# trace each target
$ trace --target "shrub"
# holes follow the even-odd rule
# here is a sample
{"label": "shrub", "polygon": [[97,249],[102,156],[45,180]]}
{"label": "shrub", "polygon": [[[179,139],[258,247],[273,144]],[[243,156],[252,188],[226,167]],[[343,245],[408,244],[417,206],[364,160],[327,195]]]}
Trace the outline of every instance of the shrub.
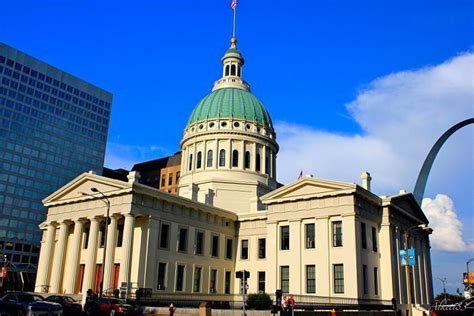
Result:
{"label": "shrub", "polygon": [[264,293],[259,293],[261,294],[249,294],[247,297],[247,304],[249,309],[263,310],[267,310],[271,309],[272,301],[272,300],[268,294]]}

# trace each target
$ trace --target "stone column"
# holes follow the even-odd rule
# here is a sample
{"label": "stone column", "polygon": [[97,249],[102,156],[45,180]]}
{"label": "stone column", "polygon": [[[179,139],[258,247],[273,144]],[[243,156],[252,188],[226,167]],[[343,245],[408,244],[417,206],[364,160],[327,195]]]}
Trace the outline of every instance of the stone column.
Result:
{"label": "stone column", "polygon": [[83,227],[84,225],[82,220],[79,219],[74,221],[74,231],[72,237],[72,246],[68,254],[70,258],[68,262],[69,266],[68,269],[68,273],[65,277],[64,281],[65,287],[65,294],[75,294],[76,287],[77,281],[77,274],[79,263],[79,257],[80,253],[82,236],[83,232]]}
{"label": "stone column", "polygon": [[[135,218],[134,214],[125,214],[124,229],[123,234],[122,253],[122,257],[120,269],[120,282],[125,282],[128,284],[130,280],[131,260],[133,247],[133,232],[135,224]],[[127,294],[129,290],[129,284],[127,287]]]}
{"label": "stone column", "polygon": [[263,160],[263,164],[261,161],[261,169],[262,173],[266,174],[268,173],[267,166],[267,148],[264,144],[262,147],[261,159]]}
{"label": "stone column", "polygon": [[256,172],[256,165],[257,149],[257,145],[254,141],[252,144],[252,148],[250,160],[250,167],[251,171]]}
{"label": "stone column", "polygon": [[61,289],[61,283],[63,274],[63,270],[65,259],[67,240],[69,233],[69,226],[67,222],[64,221],[60,223],[58,243],[57,244],[56,250],[54,254],[52,270],[51,277],[51,284],[50,293],[60,293]]}
{"label": "stone column", "polygon": [[42,292],[48,288],[44,289],[43,290],[43,286],[49,286],[49,275],[51,264],[51,258],[54,252],[54,246],[56,231],[56,223],[50,222],[47,226],[45,240],[41,248],[37,276],[36,280],[35,291]]}
{"label": "stone column", "polygon": [[88,289],[92,289],[94,282],[95,273],[96,267],[96,262],[98,243],[98,239],[100,224],[99,218],[90,218],[90,223],[89,238],[87,247],[85,268],[83,280],[83,284],[82,293],[85,300],[86,294]]}
{"label": "stone column", "polygon": [[105,293],[112,288],[113,284],[114,262],[116,244],[117,230],[117,216],[110,216],[110,224],[108,228],[107,233],[106,255],[104,267],[104,285],[103,289]]}

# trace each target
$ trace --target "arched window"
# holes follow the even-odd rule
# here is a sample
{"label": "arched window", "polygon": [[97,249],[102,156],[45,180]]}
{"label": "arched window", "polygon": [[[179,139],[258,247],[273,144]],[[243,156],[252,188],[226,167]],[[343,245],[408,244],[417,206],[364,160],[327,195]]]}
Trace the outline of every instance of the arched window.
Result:
{"label": "arched window", "polygon": [[236,75],[236,66],[237,65],[233,64],[231,66],[231,75],[234,76]]}
{"label": "arched window", "polygon": [[250,167],[250,153],[251,152],[247,151],[245,153],[245,161],[244,168],[249,169]]}
{"label": "arched window", "polygon": [[239,154],[238,150],[233,150],[232,155],[232,167],[238,167],[238,161],[239,159],[238,154]]}
{"label": "arched window", "polygon": [[225,150],[223,149],[221,149],[219,153],[219,166],[221,167],[225,166]]}
{"label": "arched window", "polygon": [[237,66],[237,76],[241,77],[241,67],[239,66]]}
{"label": "arched window", "polygon": [[261,157],[260,153],[257,153],[256,156],[256,162],[255,160],[256,164],[256,171],[260,171],[261,169]]}
{"label": "arched window", "polygon": [[193,163],[192,165],[193,156],[191,153],[189,156],[189,169],[191,172],[192,169],[192,167]]}
{"label": "arched window", "polygon": [[202,152],[198,152],[197,155],[196,167],[197,169],[201,168],[202,158]]}
{"label": "arched window", "polygon": [[207,165],[205,166],[209,167],[212,167],[213,161],[213,152],[212,150],[208,150],[207,155]]}
{"label": "arched window", "polygon": [[229,65],[226,65],[225,68],[225,76],[228,76],[229,74]]}

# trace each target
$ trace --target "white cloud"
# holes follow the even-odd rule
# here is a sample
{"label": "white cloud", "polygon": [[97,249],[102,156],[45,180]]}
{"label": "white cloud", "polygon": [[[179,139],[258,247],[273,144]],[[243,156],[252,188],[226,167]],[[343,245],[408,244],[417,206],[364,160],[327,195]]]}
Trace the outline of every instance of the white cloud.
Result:
{"label": "white cloud", "polygon": [[[421,165],[431,147],[448,128],[461,121],[474,116],[474,53],[465,53],[441,64],[411,71],[403,71],[379,78],[368,84],[347,107],[352,118],[360,125],[362,132],[356,135],[347,135],[324,131],[311,127],[282,122],[277,122],[276,127],[280,149],[278,156],[278,178],[284,183],[295,180],[302,169],[305,174],[311,173],[318,177],[334,179],[351,182],[360,182],[361,171],[369,171],[373,179],[372,189],[379,194],[392,194],[403,188],[412,192]],[[428,183],[431,191],[462,195],[463,203],[455,202],[467,208],[473,202],[474,166],[473,162],[474,134],[470,127],[459,132],[446,143],[436,160]],[[453,245],[453,250],[466,249],[458,246]],[[468,218],[472,219],[472,214],[468,214]],[[452,214],[445,212],[439,214]]]}
{"label": "white cloud", "polygon": [[109,142],[107,145],[106,157],[105,166],[112,169],[121,168],[125,169],[130,170],[135,163],[143,162],[149,160],[156,159],[170,154],[168,150],[162,147],[153,145],[145,146],[124,144],[113,142]]}
{"label": "white cloud", "polygon": [[457,216],[453,201],[446,195],[442,194],[438,194],[435,199],[424,198],[422,204],[423,209],[430,221],[430,225],[434,230],[434,231],[430,239],[432,247],[438,250],[448,251],[452,252],[457,251],[465,251],[474,250],[474,244],[468,244],[463,239],[462,232],[463,224]]}

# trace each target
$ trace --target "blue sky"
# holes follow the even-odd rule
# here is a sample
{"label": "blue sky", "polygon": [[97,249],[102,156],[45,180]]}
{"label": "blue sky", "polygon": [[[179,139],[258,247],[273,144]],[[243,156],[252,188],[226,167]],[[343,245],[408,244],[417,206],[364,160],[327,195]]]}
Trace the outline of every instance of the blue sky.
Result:
{"label": "blue sky", "polygon": [[[253,92],[266,106],[275,121],[281,149],[278,162],[280,181],[289,182],[301,169],[316,176],[357,182],[359,171],[372,171],[376,193],[392,194],[403,188],[411,191],[424,156],[435,141],[449,126],[468,116],[473,116],[472,95],[464,90],[466,84],[471,88],[474,78],[461,71],[472,66],[473,1],[258,1],[238,0],[237,43],[245,58],[244,78],[252,85]],[[0,40],[31,55],[106,89],[114,94],[114,98],[106,162],[109,166],[130,168],[134,162],[151,159],[177,151],[187,118],[198,101],[209,92],[221,72],[220,58],[229,45],[232,13],[227,0],[191,1],[28,1],[11,1],[0,13]],[[433,249],[434,274],[436,290],[441,289],[437,277],[448,277],[448,290],[456,290],[466,260],[474,255],[474,239],[473,132],[470,126],[447,143],[435,165],[426,192],[433,210],[454,210],[462,228],[465,245],[454,252],[443,248]],[[346,168],[348,154],[335,155],[342,143],[364,153],[352,163],[357,169]],[[290,163],[290,150],[296,144],[304,157],[295,163]],[[320,145],[313,147],[297,141],[302,135]],[[446,208],[445,200],[436,198],[437,193],[449,196],[454,205]],[[419,82],[433,82],[433,90]],[[340,164],[325,162],[324,157],[329,157]]]}

